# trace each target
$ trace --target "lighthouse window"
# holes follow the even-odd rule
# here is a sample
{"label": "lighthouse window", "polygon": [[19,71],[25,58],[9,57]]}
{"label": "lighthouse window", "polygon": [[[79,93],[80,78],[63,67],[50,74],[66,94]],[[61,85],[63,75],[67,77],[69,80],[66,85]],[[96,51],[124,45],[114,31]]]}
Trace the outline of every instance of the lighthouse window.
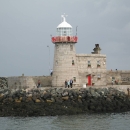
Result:
{"label": "lighthouse window", "polygon": [[66,31],[64,31],[64,36],[66,36]]}
{"label": "lighthouse window", "polygon": [[76,77],[73,77],[73,81],[76,82]]}
{"label": "lighthouse window", "polygon": [[100,67],[100,61],[97,61],[97,67]]}
{"label": "lighthouse window", "polygon": [[73,45],[70,45],[70,51],[73,51]]}
{"label": "lighthouse window", "polygon": [[92,62],[88,61],[88,67],[91,67],[91,63]]}
{"label": "lighthouse window", "polygon": [[72,65],[74,65],[75,64],[73,59],[72,61]]}
{"label": "lighthouse window", "polygon": [[101,74],[97,74],[97,79],[100,80],[101,78]]}
{"label": "lighthouse window", "polygon": [[56,59],[56,65],[58,65],[58,61]]}

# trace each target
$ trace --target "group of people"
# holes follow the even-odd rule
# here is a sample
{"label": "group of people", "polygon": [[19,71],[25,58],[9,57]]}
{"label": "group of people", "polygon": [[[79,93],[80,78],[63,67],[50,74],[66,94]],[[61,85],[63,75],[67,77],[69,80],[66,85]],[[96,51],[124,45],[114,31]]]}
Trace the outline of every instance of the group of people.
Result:
{"label": "group of people", "polygon": [[71,89],[73,86],[73,80],[72,79],[68,80],[66,78],[65,83],[65,88],[69,87],[68,88],[70,87]]}

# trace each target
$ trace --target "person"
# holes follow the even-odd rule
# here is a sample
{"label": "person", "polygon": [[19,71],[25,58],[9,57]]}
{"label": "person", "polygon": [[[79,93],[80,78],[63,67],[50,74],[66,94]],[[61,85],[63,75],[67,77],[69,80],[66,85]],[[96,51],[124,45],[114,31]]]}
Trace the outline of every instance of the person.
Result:
{"label": "person", "polygon": [[40,88],[41,86],[40,80],[38,80],[38,83],[37,88]]}
{"label": "person", "polygon": [[52,68],[50,71],[50,75],[52,76],[53,72]]}
{"label": "person", "polygon": [[70,86],[72,89],[73,85],[73,81],[74,80],[70,79]]}
{"label": "person", "polygon": [[112,79],[112,86],[114,82]]}
{"label": "person", "polygon": [[67,87],[68,83],[67,82],[67,78],[65,81],[65,89]]}
{"label": "person", "polygon": [[70,84],[70,80],[69,79],[67,83],[68,87],[69,89]]}

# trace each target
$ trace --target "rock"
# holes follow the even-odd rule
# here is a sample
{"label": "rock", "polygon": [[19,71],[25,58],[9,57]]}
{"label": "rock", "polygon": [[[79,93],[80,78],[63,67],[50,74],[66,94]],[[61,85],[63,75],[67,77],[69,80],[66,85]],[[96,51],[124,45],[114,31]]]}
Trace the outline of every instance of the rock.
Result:
{"label": "rock", "polygon": [[22,97],[21,97],[18,99],[22,101]]}
{"label": "rock", "polygon": [[53,94],[55,93],[51,94],[51,97],[57,97],[57,94]]}
{"label": "rock", "polygon": [[89,109],[95,111],[95,107],[96,106],[92,105],[88,108],[91,108]]}
{"label": "rock", "polygon": [[31,97],[27,97],[26,100],[26,102],[32,102],[32,98]]}
{"label": "rock", "polygon": [[36,99],[35,102],[37,103],[42,102],[38,99]]}
{"label": "rock", "polygon": [[55,102],[55,100],[52,96],[51,100],[54,102]]}
{"label": "rock", "polygon": [[62,94],[61,93],[57,93],[57,97],[61,98],[62,96]]}
{"label": "rock", "polygon": [[104,96],[104,91],[100,91],[99,94],[102,96]]}
{"label": "rock", "polygon": [[16,104],[17,103],[21,103],[21,100],[15,99]]}
{"label": "rock", "polygon": [[81,96],[82,100],[84,97],[85,99],[87,95],[88,94],[85,93],[81,94]]}
{"label": "rock", "polygon": [[69,96],[73,96],[73,91],[71,89],[68,93]]}
{"label": "rock", "polygon": [[81,99],[83,97],[80,95],[79,94],[78,99]]}
{"label": "rock", "polygon": [[38,98],[34,95],[32,97],[33,102],[34,101]]}
{"label": "rock", "polygon": [[88,91],[87,96],[87,97],[91,97],[92,96]]}
{"label": "rock", "polygon": [[99,95],[102,90],[102,88],[100,88],[96,89],[95,90]]}
{"label": "rock", "polygon": [[54,94],[56,94],[56,89],[54,89],[56,88],[52,89],[50,93],[53,95]]}
{"label": "rock", "polygon": [[61,98],[64,100],[68,100],[70,98],[67,96]]}
{"label": "rock", "polygon": [[26,98],[24,97],[23,96],[21,101],[23,102],[26,102]]}
{"label": "rock", "polygon": [[14,94],[15,93],[15,89],[11,89],[11,94]]}
{"label": "rock", "polygon": [[9,100],[9,102],[13,102],[14,101],[11,97],[7,100]]}
{"label": "rock", "polygon": [[93,89],[91,89],[90,92],[92,96],[97,96],[95,90]]}
{"label": "rock", "polygon": [[0,97],[3,97],[5,95],[2,93],[1,92]]}
{"label": "rock", "polygon": [[51,98],[51,94],[49,93],[45,93],[44,95],[44,99]]}
{"label": "rock", "polygon": [[78,102],[82,104],[82,100],[80,99],[78,99]]}
{"label": "rock", "polygon": [[46,102],[51,103],[54,101],[47,99]]}
{"label": "rock", "polygon": [[74,96],[70,96],[70,99],[74,99]]}
{"label": "rock", "polygon": [[100,93],[99,95],[96,91],[95,94],[95,96],[98,97],[100,97]]}
{"label": "rock", "polygon": [[82,93],[86,93],[87,91],[87,89],[86,88],[82,88],[78,90]]}
{"label": "rock", "polygon": [[96,112],[101,112],[102,110],[101,106],[97,106],[96,108]]}
{"label": "rock", "polygon": [[3,89],[7,89],[7,86],[5,85],[3,85]]}
{"label": "rock", "polygon": [[67,92],[63,92],[62,95],[63,97],[68,96],[68,92],[66,91]]}
{"label": "rock", "polygon": [[111,99],[109,98],[107,98],[106,101],[111,102]]}
{"label": "rock", "polygon": [[61,98],[57,97],[55,97],[55,101],[59,103],[62,103],[63,102]]}
{"label": "rock", "polygon": [[0,89],[0,94],[3,93],[4,93],[4,89]]}
{"label": "rock", "polygon": [[56,91],[58,94],[62,94],[63,93],[63,89],[61,88],[57,88]]}
{"label": "rock", "polygon": [[77,97],[78,95],[76,91],[73,91],[72,94],[74,97]]}
{"label": "rock", "polygon": [[32,97],[32,94],[27,94],[29,95],[25,95],[28,97]]}
{"label": "rock", "polygon": [[107,95],[108,91],[108,88],[103,88],[102,90],[104,93],[104,95]]}

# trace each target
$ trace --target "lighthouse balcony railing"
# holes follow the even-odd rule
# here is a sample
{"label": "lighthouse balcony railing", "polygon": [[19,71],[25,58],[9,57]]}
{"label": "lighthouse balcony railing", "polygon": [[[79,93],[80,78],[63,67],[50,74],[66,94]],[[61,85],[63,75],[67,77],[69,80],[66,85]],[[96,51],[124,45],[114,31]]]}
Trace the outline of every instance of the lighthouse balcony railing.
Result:
{"label": "lighthouse balcony railing", "polygon": [[52,43],[61,43],[61,42],[65,43],[69,42],[73,43],[77,43],[78,39],[78,37],[76,36],[54,36],[56,37],[52,37],[51,41],[52,39]]}

